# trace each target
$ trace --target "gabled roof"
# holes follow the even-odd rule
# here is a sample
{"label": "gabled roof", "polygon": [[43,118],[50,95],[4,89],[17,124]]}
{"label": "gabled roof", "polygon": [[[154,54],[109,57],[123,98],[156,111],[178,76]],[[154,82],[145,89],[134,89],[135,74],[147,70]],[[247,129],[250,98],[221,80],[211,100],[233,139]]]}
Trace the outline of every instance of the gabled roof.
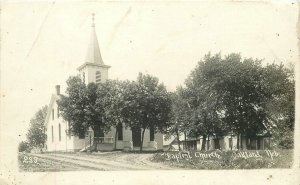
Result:
{"label": "gabled roof", "polygon": [[48,107],[47,114],[45,119],[45,123],[46,129],[47,127],[51,113],[52,108],[53,110],[53,105],[55,101],[57,101],[60,97],[60,95],[54,94],[52,94],[50,102]]}

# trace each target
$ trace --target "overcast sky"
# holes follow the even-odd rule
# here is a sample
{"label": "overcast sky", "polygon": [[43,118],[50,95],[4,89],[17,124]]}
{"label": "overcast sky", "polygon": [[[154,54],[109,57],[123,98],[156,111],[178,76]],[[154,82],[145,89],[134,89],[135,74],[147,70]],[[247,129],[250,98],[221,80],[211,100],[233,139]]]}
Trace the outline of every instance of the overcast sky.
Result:
{"label": "overcast sky", "polygon": [[264,63],[271,62],[295,63],[298,55],[297,47],[296,26],[298,10],[297,4],[293,3],[239,2],[222,2],[158,3],[99,2],[55,3],[2,3],[1,30],[1,126],[7,129],[1,136],[13,140],[13,135],[24,140],[30,119],[39,108],[49,103],[56,84],[61,84],[63,93],[65,88],[65,82],[68,76],[77,74],[76,68],[83,64],[87,50],[91,27],[91,13],[95,13],[96,30],[103,60],[106,65],[112,66],[109,72],[109,78],[127,79],[134,80],[139,72],[148,73],[158,77],[167,87],[171,91],[175,90],[177,85],[181,85],[200,59],[208,52],[216,53],[220,52],[224,55],[234,52],[239,53],[244,57],[249,57],[265,59]]}

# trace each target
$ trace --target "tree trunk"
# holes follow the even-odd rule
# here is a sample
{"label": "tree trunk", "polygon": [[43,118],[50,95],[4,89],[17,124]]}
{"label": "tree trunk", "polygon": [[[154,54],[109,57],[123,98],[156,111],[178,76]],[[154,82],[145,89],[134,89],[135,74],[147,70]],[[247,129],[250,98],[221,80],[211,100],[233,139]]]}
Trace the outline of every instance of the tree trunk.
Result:
{"label": "tree trunk", "polygon": [[184,134],[184,144],[185,142],[184,147],[185,151],[187,149],[186,144],[187,144],[186,141],[186,131]]}
{"label": "tree trunk", "polygon": [[114,150],[116,150],[116,146],[117,140],[118,130],[116,126],[115,136],[114,145]]}
{"label": "tree trunk", "polygon": [[206,146],[206,140],[207,136],[205,135],[203,135],[203,138],[201,147],[201,151],[204,151]]}
{"label": "tree trunk", "polygon": [[141,152],[143,148],[143,144],[144,136],[145,128],[143,128],[142,135],[141,144],[140,148],[140,152]]}
{"label": "tree trunk", "polygon": [[176,129],[177,139],[178,143],[179,151],[181,151],[180,141],[178,129]]}
{"label": "tree trunk", "polygon": [[239,139],[240,134],[238,132],[237,135],[237,148],[239,151],[240,147],[240,146],[239,142],[240,144]]}
{"label": "tree trunk", "polygon": [[208,145],[207,146],[209,151],[210,149],[210,138],[208,134],[207,138],[208,136]]}
{"label": "tree trunk", "polygon": [[[93,140],[94,140],[92,145],[94,145],[95,146],[94,151],[97,151],[98,140],[94,137]],[[90,144],[90,150],[92,151],[92,147]],[[91,144],[91,135],[90,137],[90,142]]]}
{"label": "tree trunk", "polygon": [[218,136],[216,136],[215,145],[215,149],[217,149],[221,150],[220,144],[220,140]]}
{"label": "tree trunk", "polygon": [[241,146],[240,149],[243,150],[243,143],[242,140],[243,142],[242,137],[242,133],[241,133],[240,146]]}

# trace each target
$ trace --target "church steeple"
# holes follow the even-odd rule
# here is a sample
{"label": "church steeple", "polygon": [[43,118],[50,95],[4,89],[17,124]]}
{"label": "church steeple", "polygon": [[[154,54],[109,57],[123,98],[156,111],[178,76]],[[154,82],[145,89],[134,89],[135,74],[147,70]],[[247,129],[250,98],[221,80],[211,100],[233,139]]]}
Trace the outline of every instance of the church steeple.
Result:
{"label": "church steeple", "polygon": [[86,57],[85,62],[90,63],[92,63],[104,65],[103,59],[102,59],[101,55],[98,41],[95,28],[95,21],[94,23],[95,18],[95,14],[93,12],[92,17],[92,23],[91,27],[92,27],[91,31],[90,42],[88,48]]}
{"label": "church steeple", "polygon": [[104,83],[108,78],[108,70],[110,66],[104,64],[103,60],[102,59],[98,42],[95,29],[94,16],[94,14],[92,14],[92,28],[90,42],[88,48],[86,57],[84,62],[81,66],[77,68],[79,71],[80,75],[82,78],[83,82],[87,84],[93,82],[97,84],[102,83]]}

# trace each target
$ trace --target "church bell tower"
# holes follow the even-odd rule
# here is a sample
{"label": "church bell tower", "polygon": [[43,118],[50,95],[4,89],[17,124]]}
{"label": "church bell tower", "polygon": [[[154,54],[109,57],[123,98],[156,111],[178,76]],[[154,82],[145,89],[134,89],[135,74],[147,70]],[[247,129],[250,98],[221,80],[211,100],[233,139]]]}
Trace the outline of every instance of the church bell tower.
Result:
{"label": "church bell tower", "polygon": [[104,83],[108,78],[108,70],[110,66],[104,64],[103,60],[101,56],[100,50],[97,38],[95,27],[94,18],[95,14],[93,12],[92,17],[92,26],[90,40],[84,64],[77,68],[84,83],[87,84],[93,82],[97,84],[102,83]]}

